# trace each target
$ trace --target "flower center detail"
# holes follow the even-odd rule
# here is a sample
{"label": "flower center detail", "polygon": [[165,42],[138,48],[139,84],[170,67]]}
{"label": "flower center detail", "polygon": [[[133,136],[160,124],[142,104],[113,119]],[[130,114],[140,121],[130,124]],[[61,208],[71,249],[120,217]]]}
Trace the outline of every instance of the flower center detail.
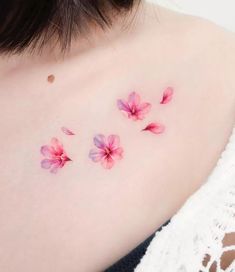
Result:
{"label": "flower center detail", "polygon": [[106,156],[111,156],[112,152],[112,151],[109,147],[105,147],[105,152]]}
{"label": "flower center detail", "polygon": [[132,114],[136,114],[137,110],[136,111],[136,107],[132,107],[131,112]]}

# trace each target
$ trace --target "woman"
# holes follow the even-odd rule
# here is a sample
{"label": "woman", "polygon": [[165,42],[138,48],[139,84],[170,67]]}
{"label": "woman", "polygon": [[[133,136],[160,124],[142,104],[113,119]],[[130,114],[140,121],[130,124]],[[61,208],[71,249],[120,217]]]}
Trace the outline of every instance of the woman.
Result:
{"label": "woman", "polygon": [[[231,135],[235,119],[235,83],[234,79],[235,59],[235,39],[233,34],[207,21],[190,16],[179,14],[145,2],[132,0],[92,1],[66,0],[62,1],[0,0],[0,87],[1,138],[0,229],[0,272],[73,272],[104,271],[139,245],[176,214],[183,205],[205,182],[215,166]],[[146,266],[142,271],[161,271]],[[192,224],[187,221],[185,228],[192,229]],[[129,271],[133,269],[119,268],[115,271]],[[197,206],[191,207],[191,213],[195,214]],[[190,252],[189,256],[182,256],[190,260]]]}

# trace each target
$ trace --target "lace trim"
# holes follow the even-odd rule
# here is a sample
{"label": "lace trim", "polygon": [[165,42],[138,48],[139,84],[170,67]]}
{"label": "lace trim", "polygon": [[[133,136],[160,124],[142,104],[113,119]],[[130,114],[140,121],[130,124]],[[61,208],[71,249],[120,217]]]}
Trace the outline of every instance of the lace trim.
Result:
{"label": "lace trim", "polygon": [[170,223],[166,226],[162,228],[161,232],[157,231],[146,252],[141,261],[134,271],[137,272],[157,272],[161,271],[168,272],[235,272],[235,126],[228,142],[217,163],[207,180],[198,190],[189,197],[181,208],[172,218]]}

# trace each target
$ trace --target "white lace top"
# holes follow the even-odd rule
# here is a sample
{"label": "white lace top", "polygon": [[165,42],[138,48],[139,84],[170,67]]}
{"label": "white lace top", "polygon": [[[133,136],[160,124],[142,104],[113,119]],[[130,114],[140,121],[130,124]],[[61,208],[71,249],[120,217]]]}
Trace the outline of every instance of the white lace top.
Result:
{"label": "white lace top", "polygon": [[171,219],[170,223],[155,233],[155,235],[141,261],[134,271],[137,272],[216,272],[235,272],[235,126],[227,144],[211,174],[206,181],[196,192],[191,195],[177,213]]}

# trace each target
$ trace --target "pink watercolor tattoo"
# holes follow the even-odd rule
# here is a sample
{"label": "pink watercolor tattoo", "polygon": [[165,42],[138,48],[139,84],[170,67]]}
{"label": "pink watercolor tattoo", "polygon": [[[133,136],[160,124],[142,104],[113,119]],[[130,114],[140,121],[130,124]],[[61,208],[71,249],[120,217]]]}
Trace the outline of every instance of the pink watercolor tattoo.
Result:
{"label": "pink watercolor tattoo", "polygon": [[45,169],[50,169],[50,172],[53,173],[57,173],[58,169],[63,167],[64,166],[66,162],[71,161],[71,159],[67,156],[62,144],[61,144],[57,138],[52,138],[51,141],[51,145],[46,145],[42,146],[40,150],[41,154],[46,158],[41,161],[41,167]]}
{"label": "pink watercolor tattoo", "polygon": [[164,125],[159,123],[154,122],[149,124],[143,129],[141,130],[144,131],[149,131],[155,134],[160,134],[164,132],[165,131],[165,127]]}
{"label": "pink watercolor tattoo", "polygon": [[94,162],[101,162],[101,165],[106,169],[111,169],[114,165],[116,160],[119,160],[123,158],[123,149],[120,145],[120,141],[119,136],[115,135],[110,135],[106,138],[104,135],[100,134],[96,135],[93,140],[94,144],[97,148],[91,149],[89,153],[89,155],[90,159]]}
{"label": "pink watercolor tattoo", "polygon": [[133,92],[129,94],[127,102],[121,99],[118,99],[117,101],[117,105],[120,111],[121,111],[129,118],[135,121],[144,119],[146,114],[149,113],[149,112],[151,108],[151,104],[147,102],[145,102],[141,103],[140,95],[135,92]]}
{"label": "pink watercolor tattoo", "polygon": [[161,104],[165,104],[171,101],[173,96],[174,90],[173,92],[173,88],[169,87],[164,91],[162,99],[160,103]]}
{"label": "pink watercolor tattoo", "polygon": [[65,127],[61,127],[62,132],[66,134],[67,135],[74,135],[76,134],[69,129]]}

